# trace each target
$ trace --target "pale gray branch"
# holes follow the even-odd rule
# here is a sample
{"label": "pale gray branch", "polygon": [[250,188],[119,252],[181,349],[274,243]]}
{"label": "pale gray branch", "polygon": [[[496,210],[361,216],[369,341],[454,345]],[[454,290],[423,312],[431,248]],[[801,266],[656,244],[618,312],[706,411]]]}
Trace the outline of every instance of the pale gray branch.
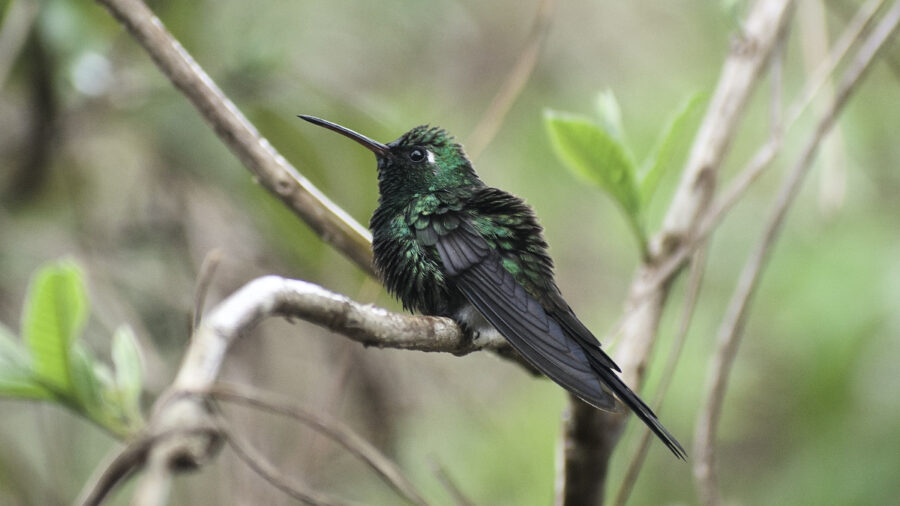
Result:
{"label": "pale gray branch", "polygon": [[900,0],[891,8],[863,44],[841,81],[833,101],[820,119],[815,130],[805,145],[801,155],[787,176],[779,192],[760,241],[752,251],[744,267],[717,335],[717,344],[707,377],[705,400],[698,420],[695,438],[695,451],[694,472],[702,504],[716,505],[721,502],[715,467],[715,439],[727,383],[740,341],[749,306],[763,270],[783,224],[787,211],[797,196],[800,186],[809,170],[822,140],[834,124],[837,116],[881,49],[900,23]]}
{"label": "pale gray branch", "polygon": [[[696,252],[691,263],[688,285],[678,331],[667,359],[665,369],[662,375],[652,410],[659,415],[662,411],[663,402],[673,379],[683,349],[702,285],[705,271],[708,246],[704,245]],[[623,506],[627,503],[647,455],[650,443],[655,437],[649,428],[643,427],[642,434],[638,447],[630,461],[614,502],[615,506]]]}
{"label": "pale gray branch", "polygon": [[[147,428],[151,435],[212,424],[211,415],[201,398],[183,394],[187,392],[209,392],[213,387],[230,346],[266,318],[276,316],[301,319],[326,327],[365,345],[400,349],[463,354],[482,349],[505,350],[508,346],[500,337],[476,342],[464,335],[451,319],[398,314],[370,305],[364,305],[308,282],[268,276],[250,282],[215,307],[197,328],[175,380],[168,393],[157,401]],[[135,499],[140,505],[164,504],[173,467],[199,466],[213,455],[219,442],[212,434],[198,433],[185,433],[162,439],[148,453],[145,465],[147,471],[142,478]]]}
{"label": "pale gray branch", "polygon": [[368,231],[328,198],[290,164],[254,127],[156,17],[141,0],[97,0],[119,21],[144,48],[162,72],[192,103],[220,138],[252,173],[257,181],[309,225],[324,241],[337,249],[370,275],[374,273],[371,256],[371,236]]}

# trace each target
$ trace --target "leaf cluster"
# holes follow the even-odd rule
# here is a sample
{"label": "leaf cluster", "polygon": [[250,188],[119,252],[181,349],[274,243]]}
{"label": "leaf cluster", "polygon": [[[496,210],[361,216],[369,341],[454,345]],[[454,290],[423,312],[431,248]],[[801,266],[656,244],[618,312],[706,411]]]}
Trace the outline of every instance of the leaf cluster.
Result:
{"label": "leaf cluster", "polygon": [[605,191],[623,212],[630,228],[635,235],[644,259],[648,256],[647,235],[645,217],[647,208],[665,171],[676,163],[677,146],[681,133],[686,131],[689,116],[702,99],[700,94],[695,95],[682,103],[669,118],[657,137],[656,143],[641,163],[637,162],[626,136],[618,103],[611,91],[605,91],[598,96],[597,105],[598,119],[549,109],[545,111],[544,120],[548,135],[558,157],[569,170],[582,179]]}
{"label": "leaf cluster", "polygon": [[22,313],[20,339],[8,328],[0,324],[0,397],[48,401],[61,404],[84,416],[119,437],[133,434],[143,424],[140,412],[140,398],[142,387],[142,361],[134,333],[127,325],[118,328],[112,338],[111,349],[112,367],[96,359],[81,340],[88,314],[88,302],[81,268],[72,260],[61,260],[41,268],[33,275]]}

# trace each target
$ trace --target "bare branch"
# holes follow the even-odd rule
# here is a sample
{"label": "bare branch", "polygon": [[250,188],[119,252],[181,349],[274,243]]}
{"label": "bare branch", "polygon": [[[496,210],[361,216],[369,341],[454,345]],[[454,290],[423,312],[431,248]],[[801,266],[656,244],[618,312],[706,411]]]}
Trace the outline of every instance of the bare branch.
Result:
{"label": "bare branch", "polygon": [[88,486],[83,490],[76,503],[85,506],[98,506],[113,489],[128,478],[145,460],[147,451],[150,446],[148,438],[141,438],[116,451],[108,457],[97,469],[94,476],[87,481]]}
{"label": "bare branch", "polygon": [[344,506],[346,502],[315,490],[306,485],[301,484],[287,478],[261,454],[250,445],[240,440],[235,433],[224,420],[220,420],[228,443],[237,457],[267,482],[288,495],[306,504],[314,506]]}
{"label": "bare branch", "polygon": [[707,379],[706,396],[697,425],[695,437],[695,455],[694,472],[701,500],[706,505],[716,505],[720,503],[719,487],[715,470],[715,439],[728,379],[737,351],[749,306],[763,270],[780,231],[787,212],[797,195],[801,184],[809,170],[822,140],[834,124],[837,116],[883,46],[900,24],[900,0],[891,8],[863,44],[844,76],[833,101],[819,121],[816,129],[807,142],[799,159],[786,177],[777,197],[762,237],[748,258],[730,302],[718,334],[716,351],[711,363]]}
{"label": "bare branch", "polygon": [[393,462],[362,437],[340,421],[301,407],[293,403],[289,404],[284,401],[276,399],[270,394],[235,385],[217,385],[207,392],[198,392],[199,395],[208,395],[220,400],[240,403],[292,418],[320,432],[339,444],[365,462],[390,486],[402,497],[412,504],[423,505],[427,504],[420,492]]}
{"label": "bare branch", "polygon": [[474,503],[467,498],[460,488],[449,475],[443,465],[433,457],[429,457],[428,461],[433,473],[438,480],[451,497],[456,506],[474,506]]}
{"label": "bare branch", "polygon": [[535,21],[523,49],[502,86],[493,99],[491,104],[467,140],[466,149],[469,155],[474,159],[479,156],[495,136],[503,120],[517,98],[523,90],[537,63],[540,52],[546,40],[553,14],[554,5],[552,0],[539,0]]}
{"label": "bare branch", "polygon": [[217,268],[222,258],[222,252],[218,249],[214,249],[205,256],[200,266],[199,272],[195,289],[194,300],[191,316],[191,332],[195,331],[202,317],[207,293]]}
{"label": "bare branch", "polygon": [[213,434],[218,432],[218,428],[210,425],[199,425],[193,428],[175,429],[153,435],[143,434],[138,437],[119,450],[111,453],[104,464],[98,467],[94,477],[88,480],[89,485],[81,493],[76,503],[85,506],[96,506],[102,503],[111,491],[132,475],[139,468],[145,464],[150,450],[157,443],[171,437],[188,434]]}
{"label": "bare branch", "polygon": [[[653,238],[650,262],[639,268],[632,282],[629,298],[626,304],[622,344],[616,350],[615,359],[622,369],[624,380],[636,390],[640,387],[669,288],[669,282],[653,283],[657,269],[677,247],[691,237],[711,199],[717,172],[727,152],[748,100],[787,20],[791,4],[790,0],[759,0],[754,5],[745,24],[744,38],[734,44],[722,70],[717,88],[694,142],[682,179],[667,213],[662,231]],[[602,497],[609,457],[620,435],[625,418],[621,415],[607,413],[590,408],[579,402],[572,402],[566,423],[564,479],[557,491],[557,502],[564,504],[582,504]]]}
{"label": "bare branch", "polygon": [[[706,257],[708,248],[705,246],[700,248],[694,256],[691,265],[687,291],[685,295],[685,303],[680,321],[679,329],[667,358],[665,369],[662,375],[653,409],[655,413],[660,414],[662,410],[663,402],[673,379],[693,316],[705,272]],[[622,506],[626,504],[636,482],[649,449],[649,445],[654,436],[650,430],[645,427],[638,446],[629,464],[616,496],[614,504],[618,506]]]}
{"label": "bare branch", "polygon": [[745,107],[763,69],[768,61],[781,31],[786,25],[791,0],[759,0],[754,5],[745,25],[742,40],[735,41],[730,54],[724,65],[716,91],[696,137],[678,188],[665,219],[662,233],[657,236],[656,253],[668,251],[687,237],[697,225],[699,216],[709,203],[715,183],[715,176],[729,148]]}
{"label": "bare branch", "polygon": [[255,179],[309,225],[322,240],[334,247],[370,275],[374,274],[371,256],[371,235],[367,230],[328,198],[290,164],[256,129],[227,97],[181,45],[165,28],[161,21],[139,0],[97,0],[120,22],[145,49],[163,73],[192,103],[220,138],[253,174]]}

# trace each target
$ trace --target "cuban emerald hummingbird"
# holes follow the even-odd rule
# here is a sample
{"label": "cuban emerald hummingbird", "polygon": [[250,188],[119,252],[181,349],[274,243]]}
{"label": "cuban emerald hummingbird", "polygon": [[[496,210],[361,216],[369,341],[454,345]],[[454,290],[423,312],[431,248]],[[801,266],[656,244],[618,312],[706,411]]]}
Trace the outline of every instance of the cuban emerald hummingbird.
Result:
{"label": "cuban emerald hummingbird", "polygon": [[621,369],[602,349],[599,341],[574,313],[561,294],[554,280],[553,265],[537,219],[531,208],[519,197],[482,183],[460,145],[442,129],[419,125],[386,145],[337,124],[316,117],[301,115],[302,119],[331,130],[357,142],[376,154],[380,200],[371,220],[375,269],[389,292],[400,300],[405,309],[428,315],[450,317],[473,336],[498,331],[527,362],[567,390],[600,410],[618,411],[617,397],[643,421],[677,457],[684,459],[686,452],[676,439],[662,426],[655,414],[616,374]]}

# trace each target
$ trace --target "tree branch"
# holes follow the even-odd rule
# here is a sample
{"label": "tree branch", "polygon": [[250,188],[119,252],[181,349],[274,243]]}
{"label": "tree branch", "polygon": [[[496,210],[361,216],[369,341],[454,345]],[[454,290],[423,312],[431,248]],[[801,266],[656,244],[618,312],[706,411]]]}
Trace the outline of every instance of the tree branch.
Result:
{"label": "tree branch", "polygon": [[[665,369],[662,375],[653,409],[655,413],[660,414],[665,398],[674,375],[685,343],[701,288],[705,271],[708,246],[705,245],[698,250],[691,263],[688,286],[678,332],[673,343],[667,359]],[[649,428],[644,427],[638,447],[629,463],[624,477],[615,498],[614,505],[619,506],[624,506],[628,500],[639,475],[654,436]]]}
{"label": "tree branch", "polygon": [[[131,466],[142,465],[147,469],[139,484],[135,498],[136,503],[149,506],[164,504],[173,470],[184,468],[193,468],[201,465],[215,454],[221,442],[217,435],[200,429],[216,425],[204,399],[184,393],[208,392],[212,390],[230,346],[266,318],[277,316],[289,319],[298,318],[326,327],[367,346],[448,353],[460,355],[487,348],[501,353],[509,347],[500,337],[475,342],[463,334],[451,319],[393,313],[371,305],[364,305],[310,283],[268,275],[250,282],[215,307],[196,329],[180,369],[172,386],[155,404],[147,429],[148,437],[155,438],[153,447],[140,454],[141,458],[126,460]],[[120,466],[115,475],[122,477],[132,470],[126,466]]]}
{"label": "tree branch", "polygon": [[536,65],[542,48],[546,40],[553,14],[554,6],[553,0],[539,0],[537,11],[534,23],[523,49],[502,86],[495,95],[492,102],[467,140],[465,148],[472,159],[477,158],[495,136],[509,110],[524,88]]}
{"label": "tree branch", "polygon": [[257,181],[309,225],[322,240],[334,247],[370,275],[374,274],[371,256],[371,236],[369,231],[331,201],[309,181],[298,172],[256,129],[227,97],[141,0],[97,0],[118,20],[145,49],[162,72],[192,103],[220,138],[252,173]]}
{"label": "tree branch", "polygon": [[707,380],[705,401],[698,420],[695,438],[695,456],[694,472],[702,504],[715,505],[721,503],[715,468],[715,439],[728,379],[737,351],[749,306],[763,270],[783,224],[787,211],[797,196],[800,186],[811,166],[823,137],[829,132],[842,108],[878,54],[900,23],[900,0],[894,4],[864,43],[846,72],[833,101],[819,121],[816,129],[807,142],[800,157],[786,178],[779,192],[761,239],[748,258],[730,302],[718,334],[716,352],[711,362]]}

